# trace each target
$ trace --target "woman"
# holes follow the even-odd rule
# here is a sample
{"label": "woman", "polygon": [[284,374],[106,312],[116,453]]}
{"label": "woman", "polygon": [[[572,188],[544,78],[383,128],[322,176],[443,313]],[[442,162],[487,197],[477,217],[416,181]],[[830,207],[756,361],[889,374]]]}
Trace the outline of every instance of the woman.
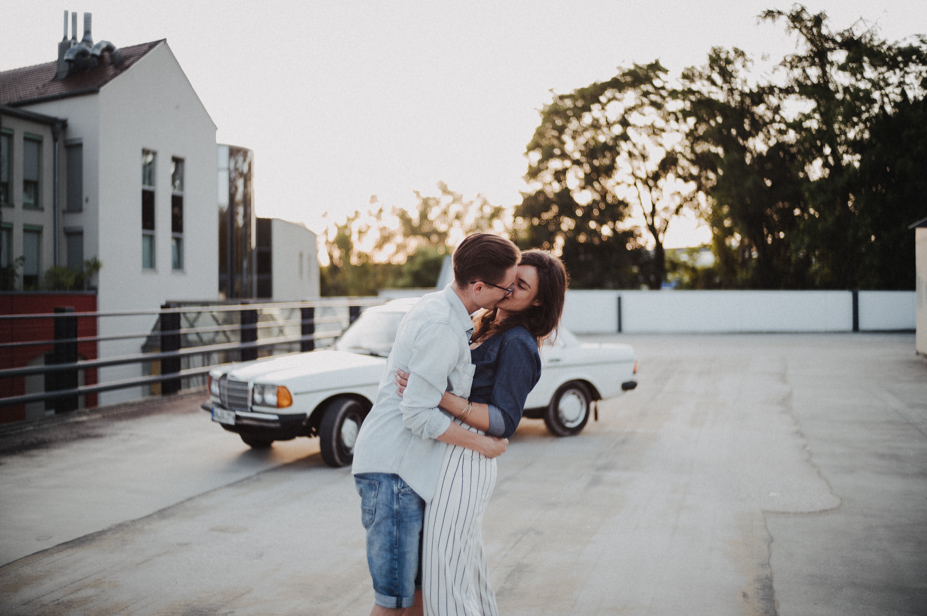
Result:
{"label": "woman", "polygon": [[[540,377],[541,363],[538,347],[555,329],[561,317],[567,284],[567,275],[562,262],[542,251],[532,250],[522,253],[514,290],[493,309],[475,315],[475,330],[471,340],[471,358],[475,368],[470,398],[466,400],[446,392],[439,406],[454,416],[464,427],[502,438],[511,437],[519,423],[527,396]],[[450,446],[446,452],[435,496],[426,508],[423,547],[423,592],[425,612],[428,616],[446,615],[497,614],[495,598],[489,582],[481,535],[482,519],[496,479],[496,462],[468,449]],[[404,388],[404,373],[396,376],[400,391]]]}

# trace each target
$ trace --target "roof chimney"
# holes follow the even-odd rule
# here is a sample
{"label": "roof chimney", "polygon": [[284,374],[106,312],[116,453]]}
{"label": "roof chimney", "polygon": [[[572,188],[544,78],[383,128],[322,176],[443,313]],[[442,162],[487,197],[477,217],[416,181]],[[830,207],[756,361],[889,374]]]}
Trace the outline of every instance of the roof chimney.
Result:
{"label": "roof chimney", "polygon": [[92,48],[93,44],[91,33],[91,24],[92,14],[84,12],[84,34],[81,43],[86,44],[87,46]]}
{"label": "roof chimney", "polygon": [[61,79],[68,75],[68,64],[63,58],[74,42],[68,39],[68,21],[69,11],[64,10],[63,29],[64,31],[63,38],[58,44],[58,51],[55,80]]}
{"label": "roof chimney", "polygon": [[103,62],[103,56],[104,52],[109,52],[112,64],[118,64],[123,61],[123,57],[119,50],[109,41],[101,41],[94,45],[91,32],[92,18],[92,13],[84,13],[84,30],[83,37],[78,43],[77,38],[77,12],[71,13],[72,31],[72,36],[70,40],[67,39],[67,18],[69,13],[65,10],[64,17],[64,38],[59,44],[55,80],[63,79],[73,72],[92,70]]}

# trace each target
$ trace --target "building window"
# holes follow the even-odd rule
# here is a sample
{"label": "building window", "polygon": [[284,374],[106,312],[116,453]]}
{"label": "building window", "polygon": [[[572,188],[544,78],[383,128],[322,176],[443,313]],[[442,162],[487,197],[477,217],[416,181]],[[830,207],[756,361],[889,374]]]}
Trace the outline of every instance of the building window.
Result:
{"label": "building window", "polygon": [[23,208],[41,209],[40,190],[41,148],[42,138],[26,135],[23,142]]}
{"label": "building window", "polygon": [[12,206],[11,184],[12,170],[12,135],[9,131],[0,132],[0,206]]}
{"label": "building window", "polygon": [[24,257],[22,278],[23,282],[23,288],[29,290],[38,288],[40,282],[41,262],[42,232],[42,227],[28,225],[24,227],[23,236],[23,257]]}
{"label": "building window", "polygon": [[66,211],[71,212],[80,212],[83,208],[82,156],[82,143],[66,144],[67,183],[66,187],[67,191]]}
{"label": "building window", "polygon": [[84,260],[83,230],[65,230],[65,234],[67,267],[76,272],[82,272]]}
{"label": "building window", "polygon": [[155,254],[155,175],[156,153],[151,151],[143,150],[142,157],[142,261],[143,269],[155,269],[156,265]]}
{"label": "building window", "polygon": [[10,266],[13,262],[12,253],[13,229],[11,224],[5,222],[0,229],[0,267],[5,268]]}
{"label": "building window", "polygon": [[172,181],[171,216],[172,250],[172,270],[182,270],[184,266],[183,238],[184,206],[184,160],[172,157],[172,169],[171,173]]}

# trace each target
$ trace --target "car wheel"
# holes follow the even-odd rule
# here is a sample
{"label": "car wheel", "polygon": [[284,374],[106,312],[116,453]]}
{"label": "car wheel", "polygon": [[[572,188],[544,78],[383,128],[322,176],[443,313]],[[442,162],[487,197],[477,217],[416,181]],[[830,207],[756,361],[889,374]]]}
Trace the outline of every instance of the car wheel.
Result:
{"label": "car wheel", "polygon": [[274,439],[259,438],[242,434],[241,433],[240,437],[244,443],[253,449],[265,449],[271,447]]}
{"label": "car wheel", "polygon": [[549,406],[546,411],[544,417],[545,424],[550,432],[557,436],[568,436],[578,434],[584,427],[589,419],[591,407],[591,397],[587,389],[581,382],[570,382],[561,386],[554,395]]}
{"label": "car wheel", "polygon": [[351,464],[353,460],[354,447],[360,427],[365,415],[362,405],[355,400],[345,398],[332,401],[324,411],[320,427],[320,448],[323,460],[328,465],[334,467],[343,467]]}

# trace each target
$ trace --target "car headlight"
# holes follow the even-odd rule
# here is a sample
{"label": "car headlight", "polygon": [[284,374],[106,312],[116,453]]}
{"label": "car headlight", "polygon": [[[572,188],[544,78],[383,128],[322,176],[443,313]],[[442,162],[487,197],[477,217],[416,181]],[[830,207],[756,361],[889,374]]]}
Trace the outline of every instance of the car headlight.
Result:
{"label": "car headlight", "polygon": [[286,387],[263,384],[256,384],[253,389],[252,400],[254,406],[263,406],[279,408],[283,408],[291,406],[293,402],[292,396]]}
{"label": "car headlight", "polygon": [[208,383],[207,384],[210,395],[220,398],[219,378],[214,377],[210,374],[207,378]]}

